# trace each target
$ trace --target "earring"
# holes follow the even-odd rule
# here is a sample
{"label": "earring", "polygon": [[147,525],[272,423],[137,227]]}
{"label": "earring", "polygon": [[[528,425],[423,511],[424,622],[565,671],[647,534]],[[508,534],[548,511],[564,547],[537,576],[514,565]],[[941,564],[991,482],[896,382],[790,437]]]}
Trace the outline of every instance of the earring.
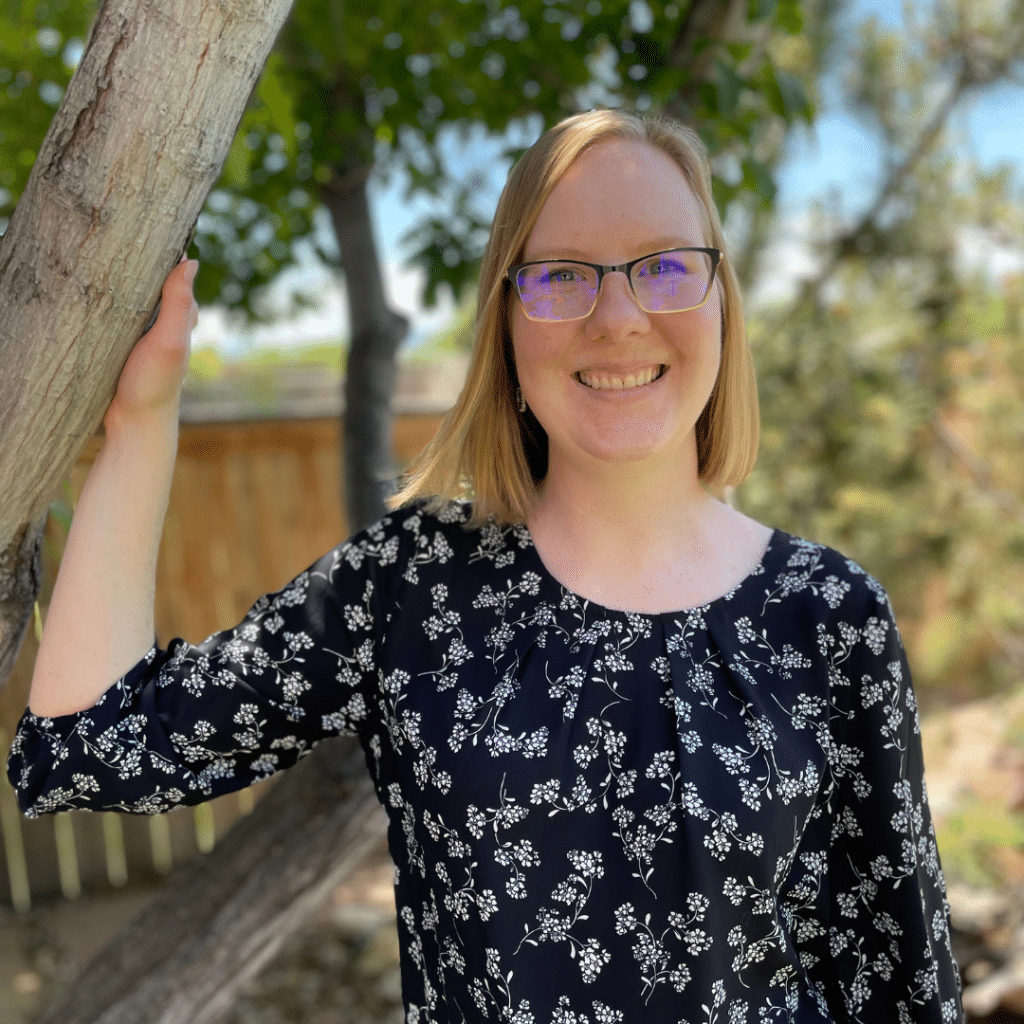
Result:
{"label": "earring", "polygon": [[516,388],[518,408],[520,413],[525,413],[526,409],[526,404],[520,387]]}

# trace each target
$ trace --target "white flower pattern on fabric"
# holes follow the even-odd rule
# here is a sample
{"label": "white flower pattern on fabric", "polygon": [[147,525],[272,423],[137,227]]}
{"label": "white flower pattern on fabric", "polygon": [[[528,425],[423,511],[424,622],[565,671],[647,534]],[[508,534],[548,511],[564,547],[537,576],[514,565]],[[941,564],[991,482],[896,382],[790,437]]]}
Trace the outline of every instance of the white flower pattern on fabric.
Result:
{"label": "white flower pattern on fabric", "polygon": [[358,736],[390,823],[407,1024],[817,1024],[887,1020],[947,1024],[963,1020],[942,875],[925,793],[917,711],[903,649],[885,590],[859,566],[834,550],[777,530],[759,566],[731,592],[698,608],[652,615],[606,609],[564,589],[546,570],[524,525],[465,530],[469,505],[453,501],[432,516],[415,505],[392,513],[329,552],[278,592],[258,599],[240,624],[193,646],[180,639],[151,651],[88,710],[54,719],[22,717],[7,768],[28,816],[80,807],[153,814],[236,790],[296,763],[320,741],[338,735]]}

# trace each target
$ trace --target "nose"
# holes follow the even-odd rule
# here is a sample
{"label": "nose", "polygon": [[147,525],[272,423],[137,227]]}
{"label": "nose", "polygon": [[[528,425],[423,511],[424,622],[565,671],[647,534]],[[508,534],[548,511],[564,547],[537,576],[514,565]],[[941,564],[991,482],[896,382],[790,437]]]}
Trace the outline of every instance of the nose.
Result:
{"label": "nose", "polygon": [[602,329],[602,333],[615,328],[640,329],[649,325],[648,314],[641,308],[626,274],[620,271],[613,271],[603,275],[595,307],[589,319]]}

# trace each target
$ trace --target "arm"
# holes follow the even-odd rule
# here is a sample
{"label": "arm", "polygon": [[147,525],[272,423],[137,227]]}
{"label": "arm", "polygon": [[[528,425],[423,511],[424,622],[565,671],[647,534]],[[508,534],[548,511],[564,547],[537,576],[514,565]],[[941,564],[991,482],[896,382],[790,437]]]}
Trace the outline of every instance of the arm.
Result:
{"label": "arm", "polygon": [[30,701],[11,748],[7,771],[24,812],[30,817],[74,808],[156,813],[244,787],[294,763],[323,738],[361,730],[372,707],[362,688],[370,685],[377,623],[383,621],[374,562],[394,563],[394,545],[379,530],[339,545],[280,591],[260,598],[237,627],[217,633],[196,646],[175,638],[164,652],[154,644],[153,613],[156,562],[176,449],[177,405],[196,309],[181,264],[165,283],[160,317],[131,353],[106,420],[107,438],[78,503],[35,666]]}
{"label": "arm", "polygon": [[854,619],[860,629],[848,635],[849,653],[833,675],[834,788],[829,799],[832,835],[828,871],[829,908],[828,941],[833,976],[827,983],[832,1010],[854,1023],[888,1019],[925,1024],[954,1024],[963,1020],[958,969],[952,954],[945,886],[926,794],[919,722],[908,663],[888,599],[879,586],[878,596],[865,589],[871,605]]}
{"label": "arm", "polygon": [[387,600],[380,594],[376,566],[394,562],[394,539],[370,530],[331,550],[279,591],[259,598],[240,624],[194,645],[176,637],[164,651],[151,643],[144,656],[84,711],[43,719],[28,711],[22,718],[11,749],[7,772],[26,816],[78,809],[154,814],[235,791],[296,763],[321,740],[338,735],[367,734],[377,702],[373,698],[377,632]]}
{"label": "arm", "polygon": [[86,709],[151,648],[154,636],[153,613],[157,557],[169,496],[177,446],[180,391],[188,365],[190,335],[198,313],[190,288],[197,264],[180,263],[165,281],[159,318],[135,346],[122,372],[117,393],[105,417],[106,439],[79,497],[46,619],[31,684],[29,707],[38,716],[52,717]]}

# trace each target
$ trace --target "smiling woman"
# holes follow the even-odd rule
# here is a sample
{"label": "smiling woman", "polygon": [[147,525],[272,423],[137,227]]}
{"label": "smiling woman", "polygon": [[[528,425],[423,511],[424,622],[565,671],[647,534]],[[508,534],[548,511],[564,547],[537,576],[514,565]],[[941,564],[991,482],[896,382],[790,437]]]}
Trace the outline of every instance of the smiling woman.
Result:
{"label": "smiling woman", "polygon": [[[472,360],[462,394],[432,443],[407,471],[404,487],[387,503],[393,508],[417,497],[429,497],[431,509],[451,498],[473,493],[473,525],[480,525],[490,517],[507,524],[527,521],[538,506],[550,456],[549,426],[538,417],[532,401],[521,412],[514,397],[522,369],[513,348],[513,318],[521,308],[507,272],[528,261],[550,258],[595,260],[596,250],[614,234],[610,214],[633,222],[633,232],[650,247],[628,253],[628,259],[678,246],[707,246],[724,255],[726,243],[711,192],[709,167],[702,143],[694,133],[678,124],[611,111],[594,111],[564,120],[543,135],[514,166],[499,201],[479,278],[480,304]],[[728,261],[724,259],[714,275],[714,305],[721,317],[721,366],[713,389],[694,425],[698,477],[708,488],[740,484],[756,460],[759,426],[756,381],[745,332],[738,284]],[[618,177],[617,152],[593,166],[608,164],[603,183],[573,167],[591,148],[632,147],[644,163],[623,167],[632,179]],[[635,342],[617,345],[610,368],[640,369],[647,356]],[[670,209],[677,220],[674,233],[665,228]],[[603,292],[621,287],[611,280],[601,282]],[[571,371],[588,369],[586,358]],[[569,194],[590,188],[592,195]],[[646,176],[653,164],[655,178]]]}
{"label": "smiling woman", "polygon": [[[926,797],[918,720],[908,665],[888,597],[879,582],[838,551],[750,520],[705,492],[706,485],[743,480],[757,453],[757,394],[736,290],[698,141],[682,127],[601,110],[555,125],[516,165],[500,202],[483,269],[473,367],[458,403],[387,516],[330,551],[278,592],[259,598],[241,623],[194,646],[180,639],[152,649],[90,706],[57,693],[23,716],[8,770],[29,815],[87,806],[153,814],[238,789],[292,765],[325,737],[357,734],[390,823],[405,1010],[409,1024],[755,1024],[955,1024],[963,1019],[944,885]],[[65,592],[68,607],[91,606],[92,585],[84,574],[80,592]],[[87,546],[79,503],[69,543]]]}

